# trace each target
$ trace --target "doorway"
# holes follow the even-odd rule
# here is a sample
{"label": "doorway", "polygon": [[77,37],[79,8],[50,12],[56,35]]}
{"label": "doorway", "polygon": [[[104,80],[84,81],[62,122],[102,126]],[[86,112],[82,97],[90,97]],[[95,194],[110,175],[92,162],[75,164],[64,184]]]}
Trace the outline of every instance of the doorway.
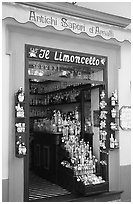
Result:
{"label": "doorway", "polygon": [[[36,201],[49,198],[58,198],[65,195],[76,194],[74,180],[71,184],[71,179],[66,179],[65,167],[70,165],[71,162],[73,166],[74,159],[72,160],[74,154],[70,144],[73,142],[79,144],[85,141],[86,149],[89,145],[88,151],[91,162],[93,154],[95,154],[98,160],[97,165],[95,163],[95,169],[89,169],[91,175],[94,172],[96,178],[102,177],[106,184],[103,189],[101,188],[95,191],[99,192],[108,190],[108,166],[101,168],[100,162],[101,158],[105,160],[108,164],[108,158],[104,158],[102,152],[100,152],[99,139],[99,120],[98,116],[100,111],[99,106],[100,101],[99,97],[102,90],[107,94],[107,88],[105,82],[102,81],[105,75],[103,69],[90,69],[88,75],[94,80],[82,80],[80,72],[79,76],[79,67],[76,71],[78,74],[78,78],[68,77],[66,71],[62,71],[61,68],[66,69],[70,66],[48,62],[44,62],[33,59],[28,59],[27,54],[26,55],[26,75],[25,79],[26,95],[26,110],[27,138],[27,145],[28,153],[25,159],[24,171],[25,179],[25,201]],[[58,72],[61,70],[62,75],[58,77],[57,73],[51,76],[47,75],[52,70],[51,67],[57,68]],[[41,76],[40,66],[44,65],[46,67],[46,76]],[[101,79],[101,82],[95,79]],[[80,176],[75,178],[80,179]],[[79,162],[83,163],[83,160]],[[73,71],[71,66],[70,69]],[[107,144],[107,142],[103,141]]]}

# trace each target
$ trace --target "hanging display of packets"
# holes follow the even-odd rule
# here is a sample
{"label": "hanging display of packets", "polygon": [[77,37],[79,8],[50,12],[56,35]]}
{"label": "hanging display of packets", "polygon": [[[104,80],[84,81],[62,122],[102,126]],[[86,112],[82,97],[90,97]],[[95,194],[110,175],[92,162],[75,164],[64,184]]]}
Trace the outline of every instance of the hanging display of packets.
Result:
{"label": "hanging display of packets", "polygon": [[15,95],[15,153],[16,157],[21,158],[26,155],[27,151],[27,149],[25,143],[26,126],[25,123],[25,98],[24,93],[21,87],[20,88]]}
{"label": "hanging display of packets", "polygon": [[100,121],[99,125],[100,127],[100,146],[102,149],[106,149],[106,138],[107,134],[106,127],[107,113],[108,113],[106,109],[107,103],[105,100],[105,90],[101,90],[100,97],[99,107],[100,109],[100,113],[99,117]]}

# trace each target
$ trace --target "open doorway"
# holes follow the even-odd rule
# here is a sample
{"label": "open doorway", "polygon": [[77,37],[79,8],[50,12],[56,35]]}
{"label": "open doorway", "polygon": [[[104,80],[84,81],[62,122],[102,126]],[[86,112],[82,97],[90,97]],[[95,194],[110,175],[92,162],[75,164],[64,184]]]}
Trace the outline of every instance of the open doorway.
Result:
{"label": "open doorway", "polygon": [[[87,196],[83,190],[87,187],[87,195],[101,192],[108,191],[108,142],[104,136],[104,138],[100,136],[100,112],[101,110],[100,103],[102,99],[101,96],[106,100],[107,88],[104,81],[103,83],[104,73],[103,69],[89,67],[91,68],[89,70],[83,69],[83,73],[81,72],[81,68],[77,66],[67,66],[49,62],[42,62],[39,60],[28,59],[26,54],[26,91],[27,131],[28,129],[27,140],[28,154],[25,160],[25,201],[36,201],[44,199],[53,198],[57,199],[61,196],[76,195],[80,195]],[[43,75],[40,67],[45,67],[45,74]],[[54,70],[58,70],[51,75],[48,74]],[[74,76],[73,72],[78,75]],[[69,73],[65,70],[69,70]]]}
{"label": "open doorway", "polygon": [[[99,98],[101,86],[88,84],[84,85],[64,85],[62,90],[61,85],[62,81],[39,81],[35,79],[30,79],[29,82],[29,201],[54,197],[68,195],[75,192],[74,185],[71,185],[71,182],[66,181],[66,174],[62,175],[62,166],[72,166],[75,161],[75,166],[79,163],[85,164],[87,161],[87,154],[86,157],[86,161],[82,161],[81,159],[77,159],[77,164],[74,159],[76,153],[75,146],[79,143],[85,147],[89,153],[88,156],[93,163],[91,168],[91,164],[89,172],[97,175],[97,177],[101,176],[100,161],[99,127]],[[44,89],[57,86],[60,87],[58,90],[43,93]],[[106,179],[106,175],[103,173],[104,179]],[[80,151],[79,147],[78,151]]]}

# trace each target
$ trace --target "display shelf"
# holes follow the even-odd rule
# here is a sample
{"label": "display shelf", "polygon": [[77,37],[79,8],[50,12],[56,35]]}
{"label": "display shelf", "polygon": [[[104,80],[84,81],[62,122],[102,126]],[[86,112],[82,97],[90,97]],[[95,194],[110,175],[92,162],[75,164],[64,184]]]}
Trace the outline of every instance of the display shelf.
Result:
{"label": "display shelf", "polygon": [[[74,102],[70,102],[58,103],[54,104],[42,105],[30,105],[30,107],[49,107],[61,105],[65,105],[76,104],[80,102],[78,101],[72,101]],[[91,102],[91,100],[86,100],[88,101],[84,101],[86,102],[84,103]]]}
{"label": "display shelf", "polygon": [[100,193],[107,192],[108,190],[108,182],[100,183],[101,184],[96,184],[84,185],[84,184],[80,182],[76,182],[76,188],[77,192],[78,192],[84,196],[92,195],[92,194],[96,193]]}
{"label": "display shelf", "polygon": [[104,86],[105,82],[104,81],[100,81],[86,80],[78,78],[73,78],[75,79],[71,78],[59,77],[55,76],[57,77],[49,76],[42,76],[32,75],[28,75],[28,77],[30,80],[34,80],[36,82],[44,81],[42,82],[47,81],[62,81],[71,83],[76,84],[90,84],[101,85],[103,84]]}
{"label": "display shelf", "polygon": [[[80,102],[77,101],[73,102],[67,102],[61,103],[57,104],[59,103],[54,104],[42,105],[30,105],[30,107],[48,107],[60,105],[67,105],[79,103]],[[91,101],[87,101],[85,102],[89,102]]]}
{"label": "display shelf", "polygon": [[[37,95],[35,94],[40,95],[49,94],[54,93],[65,92],[73,89],[77,90],[78,89],[79,90],[85,88],[86,88],[86,83],[85,85],[83,84],[79,84],[75,85],[73,84],[69,85],[70,84],[66,85],[66,87],[65,88],[61,88],[61,87],[56,90],[51,91],[47,91],[46,93],[46,91],[42,93],[37,93],[39,92],[35,93],[31,93],[30,91],[30,95]],[[30,82],[33,83],[40,83],[38,82]],[[45,82],[40,82],[43,83]]]}
{"label": "display shelf", "polygon": [[31,119],[35,119],[44,118],[44,116],[30,116]]}
{"label": "display shelf", "polygon": [[110,115],[109,121],[110,127],[110,145],[109,150],[114,151],[112,150],[119,149],[119,141],[118,137],[119,127],[119,113],[118,115],[119,110],[118,95],[117,91],[116,89],[113,93],[112,91],[112,94],[110,98],[109,97],[109,101],[110,107],[109,105]]}
{"label": "display shelf", "polygon": [[[59,172],[60,172],[58,178],[58,184],[64,187],[64,185],[66,189],[73,192],[74,194],[75,192],[84,195],[82,196],[86,196],[91,195],[95,193],[106,192],[108,191],[108,187],[109,183],[107,182],[95,184],[92,184],[86,185],[81,182],[78,182],[75,175],[74,174],[72,170],[73,169],[67,168],[65,167],[60,165],[58,168]],[[59,176],[62,175],[61,177]]]}

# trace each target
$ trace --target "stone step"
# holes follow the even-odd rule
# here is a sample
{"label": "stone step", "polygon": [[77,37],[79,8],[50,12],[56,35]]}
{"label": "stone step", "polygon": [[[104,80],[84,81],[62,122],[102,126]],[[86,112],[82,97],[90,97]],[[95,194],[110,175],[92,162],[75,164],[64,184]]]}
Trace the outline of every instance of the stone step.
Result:
{"label": "stone step", "polygon": [[51,198],[39,199],[35,201],[30,200],[30,202],[121,202],[121,195],[122,191],[109,191],[111,192],[102,193],[89,196],[81,196],[72,194],[60,196],[52,197]]}

